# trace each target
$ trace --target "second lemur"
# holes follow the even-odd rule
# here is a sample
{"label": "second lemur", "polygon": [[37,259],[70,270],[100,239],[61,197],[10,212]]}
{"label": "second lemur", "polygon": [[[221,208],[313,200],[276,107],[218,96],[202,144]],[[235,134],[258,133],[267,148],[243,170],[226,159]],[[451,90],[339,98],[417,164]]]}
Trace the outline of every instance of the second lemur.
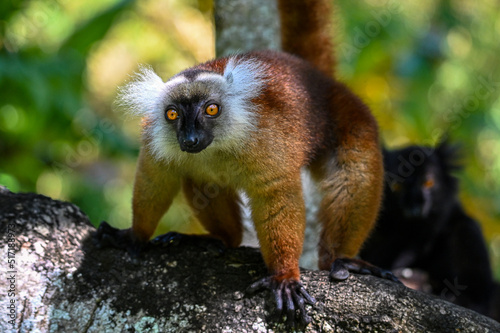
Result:
{"label": "second lemur", "polygon": [[384,152],[386,179],[384,203],[380,218],[374,231],[361,252],[362,258],[387,269],[413,268],[426,273],[433,294],[443,297],[455,303],[484,314],[490,314],[490,305],[493,293],[493,277],[487,247],[479,224],[466,214],[458,198],[458,181],[452,174],[459,169],[457,148],[447,143],[442,143],[435,148],[423,146],[412,146]]}
{"label": "second lemur", "polygon": [[[322,198],[318,218],[322,225],[319,247],[319,269],[330,270],[333,278],[346,279],[350,270],[383,274],[374,267],[353,258],[372,229],[378,214],[383,188],[383,168],[376,121],[366,106],[345,86],[332,78],[333,64],[327,31],[328,1],[279,1],[282,24],[283,49],[291,53],[271,51],[257,51],[213,60],[182,71],[165,82],[150,69],[144,67],[135,80],[126,86],[121,93],[120,103],[142,118],[142,145],[138,162],[133,194],[133,226],[129,229],[119,231],[104,224],[98,233],[101,239],[115,238],[114,243],[134,247],[148,242],[162,216],[169,207],[178,191],[183,191],[199,220],[211,236],[220,239],[228,246],[237,247],[243,238],[238,192],[243,190],[247,194],[262,254],[270,274],[249,287],[253,291],[266,287],[273,290],[279,311],[285,310],[289,320],[295,320],[295,310],[299,309],[299,320],[306,324],[309,320],[303,303],[314,303],[313,299],[301,284],[298,264],[302,249],[305,224],[305,211],[300,171],[307,167],[318,183]],[[215,184],[220,192],[204,207],[196,207],[193,199],[198,190]]]}

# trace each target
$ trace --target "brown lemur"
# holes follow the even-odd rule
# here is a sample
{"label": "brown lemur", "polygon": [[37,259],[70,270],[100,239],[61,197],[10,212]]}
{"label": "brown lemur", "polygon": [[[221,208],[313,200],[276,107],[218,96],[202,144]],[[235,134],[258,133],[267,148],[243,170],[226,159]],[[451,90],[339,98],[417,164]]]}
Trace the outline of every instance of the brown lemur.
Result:
{"label": "brown lemur", "polygon": [[189,203],[194,204],[195,190],[215,183],[221,191],[202,210],[193,207],[197,217],[210,235],[223,241],[227,246],[237,247],[243,239],[238,191],[243,191],[248,197],[262,255],[270,274],[249,287],[250,292],[266,287],[274,292],[278,312],[285,311],[289,321],[294,322],[297,309],[299,322],[306,323],[310,321],[303,304],[315,302],[300,282],[298,261],[302,251],[305,223],[305,209],[300,170],[307,167],[318,184],[322,197],[318,218],[322,225],[319,247],[319,269],[330,270],[333,279],[346,279],[351,271],[372,274],[392,278],[390,274],[354,258],[375,223],[381,201],[383,185],[383,168],[376,121],[362,101],[332,76],[334,64],[328,33],[329,0],[284,0],[279,2],[282,28],[282,47],[285,52],[257,51],[216,59],[185,70],[164,82],[150,68],[143,68],[135,80],[122,89],[120,103],[142,118],[142,146],[139,157],[133,193],[133,224],[130,229],[116,230],[103,222],[96,236],[102,241],[129,248],[139,247],[149,240],[177,192],[182,190]]}

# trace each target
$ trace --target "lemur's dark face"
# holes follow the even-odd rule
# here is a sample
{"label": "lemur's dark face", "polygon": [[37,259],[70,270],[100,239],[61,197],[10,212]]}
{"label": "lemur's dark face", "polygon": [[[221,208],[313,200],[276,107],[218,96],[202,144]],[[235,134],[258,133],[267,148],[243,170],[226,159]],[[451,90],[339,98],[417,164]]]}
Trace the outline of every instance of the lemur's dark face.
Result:
{"label": "lemur's dark face", "polygon": [[188,98],[172,99],[171,104],[166,106],[165,115],[165,119],[172,126],[176,133],[177,139],[181,150],[190,153],[197,153],[203,150],[212,143],[214,136],[214,129],[217,119],[223,111],[221,106],[221,102],[212,96],[200,94],[201,95],[192,95]]}
{"label": "lemur's dark face", "polygon": [[212,144],[216,136],[224,136],[224,122],[228,121],[228,115],[224,115],[224,107],[225,91],[227,83],[225,78],[219,74],[202,70],[194,70],[192,69],[181,73],[175,78],[169,82],[173,83],[164,98],[164,119],[169,138],[172,138],[174,133],[179,147],[181,151],[189,153],[198,153],[202,151]]}
{"label": "lemur's dark face", "polygon": [[432,214],[437,215],[447,210],[456,193],[456,180],[451,176],[452,167],[449,167],[448,158],[441,147],[434,149],[416,146],[384,153],[386,176],[386,206],[390,204],[390,209],[399,210],[404,218],[417,219],[426,219]]}

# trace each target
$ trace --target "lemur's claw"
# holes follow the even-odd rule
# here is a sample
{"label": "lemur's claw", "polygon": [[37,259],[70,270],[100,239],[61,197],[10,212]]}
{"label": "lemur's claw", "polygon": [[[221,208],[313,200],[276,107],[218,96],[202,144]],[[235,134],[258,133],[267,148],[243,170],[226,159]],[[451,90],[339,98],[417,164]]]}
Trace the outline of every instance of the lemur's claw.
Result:
{"label": "lemur's claw", "polygon": [[254,293],[262,289],[270,289],[273,293],[276,304],[276,308],[272,316],[278,321],[282,320],[283,314],[285,314],[287,319],[285,324],[289,327],[303,326],[304,327],[311,322],[311,318],[307,313],[305,307],[305,303],[313,305],[316,301],[306,290],[300,282],[293,279],[286,279],[279,281],[271,276],[258,280],[248,287],[247,293]]}
{"label": "lemur's claw", "polygon": [[329,276],[331,280],[344,280],[348,278],[351,272],[361,274],[367,274],[390,280],[397,283],[401,283],[397,277],[391,272],[373,265],[365,261],[360,259],[348,258],[337,258],[332,264]]}

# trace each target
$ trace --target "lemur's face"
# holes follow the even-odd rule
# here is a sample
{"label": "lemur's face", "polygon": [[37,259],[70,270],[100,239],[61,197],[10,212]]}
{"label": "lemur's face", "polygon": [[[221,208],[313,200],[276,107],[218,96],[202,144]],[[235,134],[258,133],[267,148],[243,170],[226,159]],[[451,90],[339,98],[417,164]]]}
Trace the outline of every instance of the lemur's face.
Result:
{"label": "lemur's face", "polygon": [[391,189],[392,196],[397,200],[393,201],[399,205],[406,218],[426,218],[434,207],[432,206],[436,201],[435,197],[440,195],[440,188],[441,184],[437,183],[436,171],[432,167],[427,169],[427,166],[419,166],[411,176],[405,178],[403,181],[392,184]]}
{"label": "lemur's face", "polygon": [[213,142],[215,137],[224,137],[225,124],[230,121],[230,115],[224,114],[225,109],[223,106],[225,97],[223,92],[226,84],[225,80],[221,75],[214,73],[200,71],[192,72],[187,75],[182,75],[174,80],[180,81],[170,88],[164,99],[165,106],[164,115],[167,127],[165,129],[169,136],[175,136],[181,151],[191,153],[198,153],[205,149]]}
{"label": "lemur's face", "polygon": [[222,150],[233,152],[242,149],[249,134],[255,130],[258,120],[258,108],[252,100],[259,95],[265,83],[264,65],[253,59],[228,58],[226,63],[213,70],[204,68],[192,68],[178,74],[164,83],[152,70],[146,68],[138,75],[138,79],[123,88],[119,102],[133,112],[143,117],[143,135],[146,143],[155,157],[169,161],[186,159],[195,154],[203,156],[211,151]]}
{"label": "lemur's face", "polygon": [[387,203],[391,205],[393,209],[398,209],[405,218],[418,219],[424,219],[428,218],[430,214],[437,214],[445,212],[448,208],[456,192],[456,182],[451,174],[451,168],[447,166],[447,157],[442,152],[442,147],[434,150],[417,146],[412,146],[407,148],[384,153],[386,175],[387,185],[385,193]]}

